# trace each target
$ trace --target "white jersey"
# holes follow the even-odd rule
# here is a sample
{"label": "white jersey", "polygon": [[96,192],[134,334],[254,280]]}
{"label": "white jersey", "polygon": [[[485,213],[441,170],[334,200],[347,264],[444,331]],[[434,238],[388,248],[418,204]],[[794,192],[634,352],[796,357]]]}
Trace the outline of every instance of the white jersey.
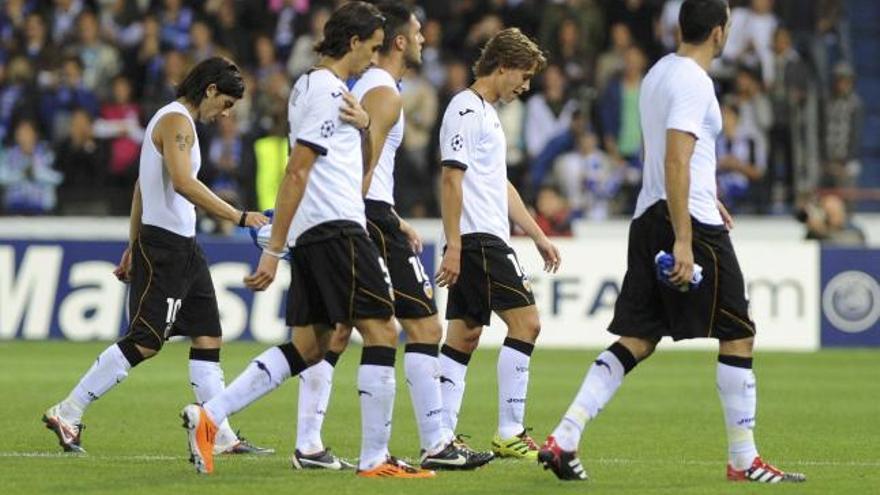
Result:
{"label": "white jersey", "polygon": [[506,158],[506,139],[497,113],[493,105],[485,102],[481,96],[470,88],[457,94],[450,102],[443,117],[440,133],[441,164],[465,170],[462,185],[462,210],[460,229],[462,235],[472,233],[487,233],[498,237],[509,244],[508,195],[508,186]]}
{"label": "white jersey", "polygon": [[[372,178],[366,199],[379,201],[394,205],[394,180],[393,176],[396,152],[402,142],[404,131],[404,114],[402,108],[400,115],[394,126],[390,129],[386,139]],[[352,88],[353,95],[360,101],[371,89],[381,86],[391,87],[399,96],[399,89],[396,82],[386,70],[376,67],[367,70]]]}
{"label": "white jersey", "polygon": [[361,135],[358,129],[340,120],[340,108],[344,102],[342,95],[347,89],[345,83],[327,69],[315,69],[301,76],[295,84],[290,96],[288,110],[291,147],[296,143],[309,147],[319,154],[310,174],[305,193],[294,217],[288,236],[289,244],[294,245],[298,237],[311,228],[330,221],[351,221],[366,226],[362,193],[363,165]]}
{"label": "white jersey", "polygon": [[665,184],[666,133],[669,128],[693,134],[697,138],[690,164],[689,212],[697,220],[708,225],[719,225],[723,224],[716,202],[716,139],[722,128],[721,112],[711,78],[693,59],[670,53],[657,62],[648,72],[641,85],[639,106],[645,153],[642,189],[639,195],[634,217],[638,217],[654,203],[667,198]]}
{"label": "white jersey", "polygon": [[194,237],[196,232],[196,216],[194,204],[175,191],[161,151],[157,149],[152,137],[155,126],[168,113],[177,113],[185,116],[192,127],[194,141],[190,151],[191,176],[196,177],[201,165],[201,154],[194,121],[184,105],[175,101],[160,108],[150,120],[145,131],[145,140],[141,149],[139,167],[139,186],[142,198],[142,223],[164,229],[185,237]]}

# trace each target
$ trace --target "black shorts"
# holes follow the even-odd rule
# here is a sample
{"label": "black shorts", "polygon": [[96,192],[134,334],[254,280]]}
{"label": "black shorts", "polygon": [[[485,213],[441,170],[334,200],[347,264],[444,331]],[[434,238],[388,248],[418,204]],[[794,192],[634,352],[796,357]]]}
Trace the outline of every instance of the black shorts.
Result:
{"label": "black shorts", "polygon": [[390,275],[395,296],[394,308],[396,318],[415,319],[431,316],[438,312],[434,300],[434,289],[430,276],[425,270],[418,255],[413,251],[406,235],[401,231],[398,217],[394,213],[390,204],[378,201],[366,200],[367,227],[368,233],[384,259]]}
{"label": "black shorts", "polygon": [[755,336],[755,326],[750,318],[744,280],[727,230],[720,226],[709,226],[692,219],[693,231],[693,250],[695,263],[702,266],[703,280],[699,287],[685,292],[680,292],[657,281],[654,258],[661,249],[671,254],[675,238],[665,201],[659,201],[632,222],[629,235],[627,270],[615,307],[614,316],[608,330],[616,335],[656,339],[669,335],[675,340],[698,338],[715,338],[721,340],[733,340]]}
{"label": "black shorts", "polygon": [[529,306],[535,304],[530,281],[521,266],[513,249],[498,237],[483,233],[462,235],[462,244],[460,274],[456,284],[449,289],[446,313],[446,320],[461,319],[486,326],[490,323],[491,312]]}
{"label": "black shorts", "polygon": [[168,337],[178,335],[193,337],[205,336],[220,337],[222,333],[215,291],[207,261],[202,250],[193,237],[184,237],[155,226],[143,225],[138,238],[133,245],[131,280],[129,299],[130,322],[127,334],[123,338],[147,348],[159,350]]}
{"label": "black shorts", "polygon": [[368,318],[387,319],[393,316],[394,305],[390,279],[379,252],[360,225],[349,221],[333,221],[320,224],[304,232],[297,240],[291,254],[291,285],[288,293],[287,324],[291,326],[319,325],[331,327],[338,323],[351,324],[356,320]]}

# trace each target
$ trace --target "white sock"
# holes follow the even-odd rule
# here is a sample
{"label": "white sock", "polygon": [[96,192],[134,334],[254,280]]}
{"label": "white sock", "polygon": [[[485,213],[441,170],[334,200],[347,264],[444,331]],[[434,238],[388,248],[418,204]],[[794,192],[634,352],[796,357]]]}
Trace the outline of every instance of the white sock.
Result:
{"label": "white sock", "polygon": [[[201,360],[191,358],[189,362],[189,368],[190,380],[197,403],[203,404],[224,391],[225,387],[224,374],[219,362]],[[238,437],[232,430],[226,418],[219,427],[215,440],[215,444],[221,446],[232,446],[238,442]]]}
{"label": "white sock", "polygon": [[530,355],[534,345],[508,337],[501,348],[497,364],[499,414],[498,419],[498,434],[503,440],[521,434],[525,429],[524,420],[529,374]]}
{"label": "white sock", "polygon": [[60,415],[66,421],[72,424],[79,424],[86,408],[93,402],[105,394],[116,385],[126,378],[131,367],[129,362],[116,343],[104,350],[70,393],[66,399],[61,402]]}
{"label": "white sock", "polygon": [[323,451],[324,447],[321,436],[322,428],[331,393],[334,368],[328,361],[323,360],[300,373],[300,383],[298,399],[296,448],[300,453],[308,455]]}
{"label": "white sock", "polygon": [[728,438],[728,460],[735,469],[742,470],[750,467],[754,459],[758,455],[753,436],[753,430],[755,425],[757,400],[756,393],[756,380],[752,369],[734,366],[719,362],[717,366],[717,387],[723,408]]}
{"label": "white sock", "polygon": [[572,452],[577,450],[586,423],[597,416],[611,398],[622,383],[625,373],[625,367],[613,352],[606,350],[601,353],[590,367],[574,400],[552,434],[561,448],[566,451]]}
{"label": "white sock", "polygon": [[408,344],[404,355],[405,373],[418,426],[421,448],[430,454],[434,454],[447,445],[454,437],[453,432],[444,426],[443,417],[443,401],[440,386],[440,365],[436,354],[438,346],[427,344]]}
{"label": "white sock", "polygon": [[[443,418],[444,426],[450,431],[455,432],[457,427],[458,418],[466,385],[467,363],[461,363],[461,359],[457,360],[447,354],[451,352],[454,353],[463,354],[444,345],[439,360],[441,371],[441,392],[443,403]],[[470,356],[465,355],[468,360]]]}
{"label": "white sock", "polygon": [[221,393],[217,395],[204,404],[204,408],[215,424],[220,424],[230,415],[237,412],[279,386],[291,375],[291,367],[286,357],[279,347],[271,347],[255,358],[239,376]]}
{"label": "white sock", "polygon": [[359,469],[364,470],[372,469],[385,462],[388,455],[388,445],[391,433],[391,425],[396,385],[394,363],[395,349],[381,346],[368,346],[363,349],[361,364],[358,371],[358,391],[361,407],[362,429],[362,441],[359,462]]}

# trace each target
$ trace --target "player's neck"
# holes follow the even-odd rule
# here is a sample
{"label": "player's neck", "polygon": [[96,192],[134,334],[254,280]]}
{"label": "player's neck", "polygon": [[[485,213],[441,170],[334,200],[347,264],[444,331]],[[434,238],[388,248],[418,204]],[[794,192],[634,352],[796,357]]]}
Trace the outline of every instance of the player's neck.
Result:
{"label": "player's neck", "polygon": [[707,43],[697,45],[686,43],[682,43],[679,48],[676,54],[679,56],[693,59],[701,68],[708,72],[708,71],[713,59],[715,58],[714,47]]}
{"label": "player's neck", "polygon": [[400,81],[406,72],[407,68],[406,64],[403,59],[403,57],[395,57],[388,55],[390,56],[380,56],[376,65],[379,68],[389,73],[395,81]]}
{"label": "player's neck", "polygon": [[187,110],[194,121],[199,121],[199,112],[198,107],[193,105],[184,98],[177,98],[177,102],[181,103]]}
{"label": "player's neck", "polygon": [[494,80],[491,76],[487,77],[480,77],[469,87],[482,97],[487,103],[494,104],[500,97],[495,87]]}
{"label": "player's neck", "polygon": [[331,72],[338,78],[344,82],[351,76],[346,57],[336,59],[325,56],[320,58],[315,67],[329,70]]}

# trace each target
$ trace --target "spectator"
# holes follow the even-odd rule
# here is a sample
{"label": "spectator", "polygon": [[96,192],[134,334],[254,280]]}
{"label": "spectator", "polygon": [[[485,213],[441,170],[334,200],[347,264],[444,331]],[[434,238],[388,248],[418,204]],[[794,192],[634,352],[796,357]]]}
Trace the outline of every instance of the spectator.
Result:
{"label": "spectator", "polygon": [[32,12],[35,3],[22,0],[7,0],[2,6],[2,11],[0,11],[0,48],[10,50],[15,48],[17,32],[23,31],[27,15]]}
{"label": "spectator", "polygon": [[542,92],[534,95],[529,98],[526,105],[526,119],[525,132],[526,148],[529,159],[532,160],[540,154],[550,139],[567,130],[572,120],[572,115],[577,108],[577,102],[566,98],[567,82],[566,77],[558,65],[550,64],[543,73],[543,85]]}
{"label": "spectator", "polygon": [[311,15],[310,22],[310,31],[298,37],[287,61],[287,72],[293,81],[307,71],[317,62],[317,57],[313,49],[316,43],[320,42],[323,38],[323,28],[330,16],[330,11],[325,8],[315,8]]}
{"label": "spectator", "polygon": [[[766,143],[768,134],[773,122],[773,110],[770,100],[764,91],[760,76],[756,70],[741,65],[736,76],[736,103],[739,110],[739,122],[745,132]],[[761,148],[766,150],[766,146],[762,144]],[[762,157],[761,161],[766,161]]]}
{"label": "spectator", "polygon": [[536,200],[536,205],[535,220],[545,234],[549,236],[561,236],[572,237],[572,214],[566,200],[555,188],[548,186],[544,186],[539,191]]}
{"label": "spectator", "polygon": [[286,113],[280,112],[270,116],[271,126],[267,134],[255,140],[253,147],[255,158],[255,188],[257,208],[263,210],[270,208],[274,208],[277,194],[281,181],[284,176],[290,147],[288,140],[288,125]]}
{"label": "spectator", "polygon": [[161,75],[161,79],[154,82],[149,86],[144,89],[144,117],[151,117],[159,108],[176,98],[176,86],[182,81],[186,74],[189,62],[183,54],[178,51],[172,50],[165,53]]}
{"label": "spectator", "polygon": [[38,99],[32,83],[33,71],[30,63],[26,58],[19,56],[11,60],[5,70],[5,81],[0,80],[0,147],[12,139],[12,127],[17,120],[24,118],[33,119],[38,116]]}
{"label": "spectator", "polygon": [[253,71],[258,84],[262,90],[268,79],[276,74],[283,74],[282,65],[277,61],[275,47],[270,37],[263,35],[259,35],[255,38],[254,45],[254,50],[256,62]]}
{"label": "spectator", "polygon": [[806,239],[811,240],[818,240],[823,243],[840,246],[863,246],[867,243],[863,230],[853,223],[847,211],[845,202],[838,196],[830,194],[821,197],[817,204],[808,204],[799,214],[798,219],[804,222],[807,228]]}
{"label": "spectator", "polygon": [[665,52],[672,52],[676,50],[680,40],[679,25],[679,14],[684,0],[666,0],[663,6],[659,21],[659,38]]}
{"label": "spectator", "polygon": [[76,20],[84,9],[84,2],[81,0],[54,0],[54,7],[51,12],[52,38],[54,42],[57,46],[63,46],[72,40],[75,30],[76,24]]}
{"label": "spectator", "polygon": [[552,53],[560,52],[557,45],[560,39],[561,26],[567,18],[575,21],[577,27],[576,32],[580,35],[579,43],[583,52],[593,61],[605,42],[605,27],[607,23],[601,9],[599,0],[555,0],[546,4],[540,12],[541,21],[539,28],[538,38],[542,47]]}
{"label": "spectator", "polygon": [[36,73],[36,82],[40,88],[45,88],[55,84],[54,70],[57,66],[59,59],[59,53],[55,46],[48,37],[45,20],[37,13],[32,13],[26,16],[22,44],[22,52],[29,60]]}
{"label": "spectator", "polygon": [[135,81],[135,94],[148,97],[151,91],[160,85],[163,74],[163,69],[165,62],[161,52],[161,30],[157,17],[148,14],[143,20],[143,40],[139,47],[135,47],[136,53],[134,57],[127,57],[128,61],[133,59],[137,62],[126,67],[126,71],[130,76],[130,80]]}
{"label": "spectator", "polygon": [[191,8],[182,5],[182,0],[163,0],[163,8],[160,12],[161,40],[163,44],[175,50],[185,52],[189,47],[190,38],[189,33],[191,26],[195,19],[195,15]]}
{"label": "spectator", "polygon": [[844,187],[854,185],[861,168],[859,158],[864,111],[862,101],[854,90],[854,72],[850,65],[843,62],[834,67],[834,80],[830,99],[825,103],[824,116],[823,156],[824,162],[823,184],[831,187]]}
{"label": "spectator", "polygon": [[304,5],[309,5],[301,0],[281,0],[281,2],[275,2],[275,4],[282,3],[277,13],[277,20],[273,38],[274,42],[274,46],[280,60],[284,60],[290,55],[295,36],[294,24],[297,16],[305,11]]}
{"label": "spectator", "polygon": [[277,115],[281,115],[287,118],[287,111],[288,99],[291,88],[291,84],[282,72],[276,72],[268,76],[268,78],[262,85],[256,84],[258,91],[254,91],[253,117],[256,122],[258,129],[262,132],[266,132],[273,127]]}
{"label": "spectator", "polygon": [[[215,44],[213,38],[213,32],[210,26],[204,21],[198,20],[192,23],[190,30],[190,44],[189,59],[196,63],[219,54],[218,48]],[[229,56],[225,53],[222,53],[223,56]]]}
{"label": "spectator", "polygon": [[443,51],[442,42],[442,26],[436,19],[428,19],[423,26],[422,32],[425,39],[422,51],[422,64],[421,71],[425,78],[436,88],[442,87],[445,81],[446,70],[443,64],[442,55]]}
{"label": "spectator", "polygon": [[586,47],[582,42],[582,37],[577,23],[572,19],[564,19],[560,25],[557,51],[552,55],[556,63],[562,68],[563,72],[572,85],[580,85],[586,82],[592,76],[591,72],[597,53],[589,53]]}
{"label": "spectator", "polygon": [[806,105],[810,76],[809,70],[793,47],[790,32],[784,28],[779,28],[774,36],[773,81],[769,91],[772,106],[773,120],[769,135],[770,143],[769,178],[772,182],[770,195],[774,211],[782,211],[794,200],[794,184],[795,156],[801,157],[803,152],[796,153],[795,147],[803,148],[801,108]]}
{"label": "spectator", "polygon": [[611,79],[623,71],[626,51],[633,46],[632,36],[628,26],[622,23],[617,23],[611,26],[611,45],[609,49],[600,55],[596,64],[595,86],[600,93],[605,91],[608,83]]}
{"label": "spectator", "polygon": [[727,101],[722,107],[722,133],[716,141],[718,196],[731,212],[754,212],[755,207],[765,204],[755,186],[763,178],[766,168],[766,162],[760,160],[765,159],[767,154],[758,149],[762,142],[740,126],[738,109],[734,103]]}
{"label": "spectator", "polygon": [[219,197],[232,204],[239,205],[243,204],[245,196],[243,185],[252,185],[254,165],[253,148],[239,133],[235,120],[231,118],[220,118],[217,123],[217,135],[210,142],[207,148],[206,159],[205,182]]}
{"label": "spectator", "polygon": [[641,133],[639,107],[639,93],[646,66],[646,60],[642,51],[637,46],[632,46],[626,50],[624,57],[624,68],[621,74],[609,83],[600,104],[602,124],[602,140],[604,148],[616,163],[625,163],[637,169],[641,168],[640,154],[642,137]]}
{"label": "spectator", "polygon": [[143,38],[143,25],[141,21],[142,15],[138,0],[109,0],[109,6],[105,5],[101,10],[99,18],[102,32],[107,41],[127,50],[139,44]]}
{"label": "spectator", "polygon": [[655,27],[659,17],[659,12],[655,6],[645,0],[619,0],[606,3],[607,20],[609,24],[622,23],[627,25],[636,44],[651,58],[655,58],[659,51],[657,40],[655,36]]}
{"label": "spectator", "polygon": [[[467,65],[459,59],[451,59],[446,61],[446,71],[445,84],[438,92],[438,115],[442,115],[452,98],[461,91],[465,90],[468,86],[470,82],[470,71]],[[439,134],[441,119],[436,119],[434,128],[431,133],[431,143],[429,155],[432,169],[435,174],[439,172]]]}
{"label": "spectator", "polygon": [[215,38],[218,44],[229,51],[234,61],[241,67],[248,67],[252,65],[253,59],[251,52],[252,43],[250,33],[244,28],[240,24],[236,10],[236,5],[234,0],[222,0],[216,12],[217,29],[215,33]]}
{"label": "spectator", "polygon": [[68,55],[75,55],[79,57],[83,67],[82,81],[83,85],[102,99],[110,96],[110,80],[120,72],[122,66],[117,49],[99,39],[99,27],[97,19],[91,11],[84,11],[78,19],[78,43],[69,49]]}
{"label": "spectator", "polygon": [[140,123],[140,106],[132,100],[132,86],[129,80],[123,76],[117,76],[112,83],[113,100],[101,106],[100,117],[94,124],[95,137],[109,140],[109,163],[105,166],[106,183],[110,190],[111,211],[125,214],[129,208],[132,187],[137,177],[137,165],[145,130]]}
{"label": "spectator", "polygon": [[583,132],[577,139],[576,149],[559,157],[555,166],[556,181],[561,185],[567,199],[573,210],[574,216],[598,220],[607,219],[614,211],[612,207],[613,201],[624,180],[625,169],[615,164],[598,146],[597,136],[591,132]]}
{"label": "spectator", "polygon": [[33,121],[25,119],[18,122],[15,128],[14,145],[6,149],[0,156],[0,184],[3,188],[2,204],[6,213],[31,215],[49,213],[55,209],[57,201],[56,196],[56,187],[63,181],[63,176],[53,168],[54,155],[48,143],[40,140],[37,127]]}
{"label": "spectator", "polygon": [[58,143],[68,136],[70,119],[73,111],[79,108],[86,110],[91,115],[97,115],[98,109],[98,99],[95,93],[85,86],[83,79],[83,67],[79,58],[75,56],[69,56],[63,60],[60,71],[60,80],[58,86],[44,91],[41,100],[41,116],[44,128],[50,130],[50,137]]}
{"label": "spectator", "polygon": [[771,82],[774,74],[772,66],[773,58],[772,44],[773,36],[778,24],[778,20],[773,12],[773,0],[751,0],[749,7],[738,7],[731,10],[729,36],[722,55],[723,60],[732,65],[745,65],[753,69],[758,70],[761,75],[760,80],[767,84]]}
{"label": "spectator", "polygon": [[70,135],[57,148],[55,168],[63,174],[64,179],[58,189],[60,214],[106,214],[106,203],[104,195],[95,195],[95,186],[105,186],[105,166],[106,160],[102,149],[94,137],[91,117],[88,112],[78,109],[73,112],[70,121]]}
{"label": "spectator", "polygon": [[401,166],[394,167],[395,184],[406,184],[408,187],[399,187],[396,191],[396,204],[401,214],[410,216],[425,217],[434,209],[432,167],[429,162],[428,151],[431,139],[431,132],[438,118],[437,91],[426,79],[414,71],[410,71],[401,82],[401,96],[405,121],[404,140],[397,156]]}

